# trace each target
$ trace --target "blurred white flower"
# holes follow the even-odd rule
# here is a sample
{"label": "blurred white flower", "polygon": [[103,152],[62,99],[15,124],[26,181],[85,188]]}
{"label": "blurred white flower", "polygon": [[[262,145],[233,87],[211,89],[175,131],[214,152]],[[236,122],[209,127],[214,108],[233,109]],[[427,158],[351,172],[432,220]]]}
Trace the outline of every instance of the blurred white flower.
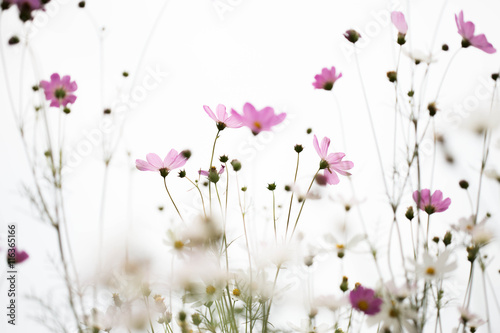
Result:
{"label": "blurred white flower", "polygon": [[411,52],[406,51],[406,49],[403,49],[403,53],[415,62],[422,62],[428,64],[432,63],[437,62],[437,58],[432,55],[433,54],[427,53],[422,52],[424,51],[418,50],[414,50]]}
{"label": "blurred white flower", "polygon": [[423,264],[416,264],[416,273],[424,278],[429,281],[443,278],[446,274],[456,269],[457,267],[456,261],[449,263],[451,252],[447,250],[436,256],[432,256],[428,253],[423,253]]}
{"label": "blurred white flower", "polygon": [[415,294],[415,293],[417,289],[417,285],[416,284],[410,285],[406,283],[401,284],[403,285],[397,286],[394,281],[390,281],[385,284],[385,285],[387,292],[392,296],[398,301],[400,302],[409,297]]}
{"label": "blurred white flower", "polygon": [[494,237],[494,233],[492,229],[487,226],[483,223],[475,226],[472,231],[472,243],[473,243],[477,246],[484,246],[488,244],[492,241]]}
{"label": "blurred white flower", "polygon": [[319,325],[313,325],[312,321],[309,319],[302,319],[299,327],[291,323],[287,324],[295,331],[293,332],[312,333],[324,333],[328,332],[330,328],[329,327],[328,325],[324,323]]}
{"label": "blurred white flower", "polygon": [[335,252],[339,258],[344,258],[346,250],[352,251],[353,248],[362,241],[366,239],[366,236],[359,234],[354,236],[345,242],[339,240],[332,234],[326,234],[324,237],[325,241],[331,246],[328,250]]}
{"label": "blurred white flower", "polygon": [[315,308],[325,308],[333,312],[337,311],[339,309],[343,306],[349,304],[349,301],[346,295],[339,295],[341,296],[333,295],[323,295],[315,298],[312,303],[312,307]]}
{"label": "blurred white flower", "polygon": [[163,242],[170,248],[170,252],[181,258],[184,257],[190,245],[189,239],[183,237],[183,233],[171,229],[167,231],[167,238]]}
{"label": "blurred white flower", "polygon": [[380,324],[380,332],[402,333],[403,332],[413,333],[417,331],[411,321],[417,319],[417,313],[407,305],[389,300],[384,300],[380,312],[373,316],[369,316],[367,319],[367,325],[372,326]]}
{"label": "blurred white flower", "polygon": [[463,326],[468,326],[469,328],[473,328],[475,329],[480,326],[486,323],[485,322],[485,321],[481,319],[478,315],[472,313],[466,308],[462,307],[458,307],[458,311],[460,312],[460,321],[465,325]]}
{"label": "blurred white flower", "polygon": [[496,181],[500,183],[500,173],[495,169],[489,169],[485,171],[486,178],[487,177]]}

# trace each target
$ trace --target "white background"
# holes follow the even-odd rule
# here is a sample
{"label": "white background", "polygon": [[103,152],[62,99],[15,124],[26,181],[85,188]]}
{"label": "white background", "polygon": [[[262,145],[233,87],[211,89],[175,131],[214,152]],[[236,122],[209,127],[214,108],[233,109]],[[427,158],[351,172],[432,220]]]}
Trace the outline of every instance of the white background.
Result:
{"label": "white background", "polygon": [[[216,155],[227,154],[244,162],[243,182],[252,186],[254,220],[270,214],[261,208],[270,204],[270,197],[264,186],[276,180],[280,188],[292,180],[295,160],[293,145],[299,142],[305,146],[299,179],[304,190],[317,167],[318,159],[312,147],[312,138],[304,133],[310,126],[319,137],[330,136],[334,150],[347,152],[348,159],[354,161],[353,178],[359,197],[366,200],[362,207],[369,230],[379,248],[385,247],[391,212],[385,200],[377,159],[351,47],[341,34],[353,26],[362,33],[359,57],[384,161],[386,176],[391,174],[394,88],[385,78],[386,72],[395,69],[397,58],[396,32],[387,19],[391,10],[402,10],[408,17],[410,28],[406,48],[437,53],[439,61],[430,71],[430,91],[438,85],[451,55],[460,45],[461,38],[456,32],[454,14],[463,9],[466,19],[476,23],[477,32],[485,33],[491,43],[499,49],[498,1],[412,1],[410,9],[407,2],[370,1],[222,0],[223,8],[208,0],[171,1],[164,7],[164,1],[88,1],[86,10],[80,10],[74,2],[53,0],[43,18],[38,18],[31,29],[29,44],[35,59],[25,56],[22,99],[28,128],[33,120],[33,95],[30,88],[37,80],[33,72],[33,62],[44,80],[54,72],[71,76],[78,84],[77,101],[66,121],[68,153],[74,163],[65,181],[66,201],[74,252],[84,279],[91,277],[97,254],[97,225],[104,167],[100,142],[92,143],[89,138],[101,125],[103,108],[127,108],[125,129],[119,148],[111,163],[105,219],[105,250],[101,255],[111,262],[120,262],[129,226],[133,225],[132,252],[141,257],[167,254],[161,240],[174,214],[157,174],[135,172],[133,161],[152,151],[164,156],[171,148],[192,150],[193,156],[185,168],[191,174],[208,164],[215,126],[202,109],[203,104],[215,108],[219,102],[240,111],[246,101],[260,108],[270,106],[289,115],[285,123],[274,134],[254,137],[245,129],[223,131]],[[5,233],[7,222],[19,225],[18,245],[30,253],[31,259],[20,267],[18,286],[20,293],[18,327],[6,327],[4,315],[0,327],[9,332],[44,332],[44,328],[30,317],[39,315],[39,306],[26,299],[25,295],[37,295],[56,304],[62,302],[63,283],[54,265],[58,260],[55,232],[50,226],[41,224],[21,189],[23,184],[31,186],[32,180],[7,98],[4,79],[0,83],[0,181],[0,212],[1,232]],[[498,71],[499,57],[471,48],[460,52],[451,67],[441,94],[437,124],[438,132],[446,134],[449,149],[455,158],[455,165],[444,163],[442,149],[438,150],[433,188],[438,188],[453,199],[450,210],[436,218],[434,233],[441,236],[458,218],[470,215],[467,198],[457,185],[459,179],[468,179],[475,198],[481,154],[480,138],[466,129],[469,117],[488,109],[491,94],[484,96],[484,90],[492,88],[491,73]],[[6,47],[6,41],[13,33],[22,36],[28,31],[18,23],[15,9],[10,9],[0,20],[7,72],[17,105],[19,93],[22,46]],[[313,242],[320,228],[335,230],[333,223],[343,219],[341,205],[326,198],[306,205],[301,228]],[[321,68],[335,66],[344,74],[332,91],[340,103],[345,122],[347,145],[342,141],[337,107],[331,93],[314,90],[311,83]],[[499,184],[487,179],[483,189],[482,213],[489,211],[494,214],[492,221],[498,231]],[[370,259],[364,255],[347,262],[345,268],[354,282],[374,275]],[[186,182],[172,176],[169,180],[178,202],[190,202],[194,196]],[[340,185],[328,188],[327,193],[333,196],[351,197],[348,183],[344,177]],[[402,54],[400,82],[409,90],[409,59]],[[465,289],[467,271],[465,265],[457,273],[455,285]],[[429,186],[431,153],[424,162],[424,188]],[[457,321],[458,312],[451,305],[446,318],[450,328]],[[482,296],[473,297],[472,311],[483,313]],[[341,277],[339,272],[328,286],[318,285],[317,289],[335,290]],[[412,203],[409,189],[399,213],[403,222],[404,208]],[[493,263],[491,277],[497,285],[499,264]],[[159,83],[148,78],[149,72],[162,72]],[[497,148],[492,154],[489,167],[498,165]],[[1,309],[6,298],[5,280],[0,291]],[[119,103],[131,90],[135,94],[128,103]],[[289,196],[280,190],[277,201],[285,203]],[[497,309],[490,301],[491,312],[500,326]],[[450,53],[440,52],[440,44],[450,44]],[[154,84],[154,89],[141,89],[143,82]],[[400,140],[398,158],[404,157],[404,147]],[[126,80],[120,75],[125,69],[132,75]],[[256,237],[271,231],[254,229]],[[168,211],[160,214],[156,208],[163,204]],[[359,233],[359,224],[353,224],[352,234]],[[109,133],[114,137],[118,132],[117,125]],[[496,244],[491,246],[491,252],[499,251]],[[158,25],[153,24],[161,12]],[[387,256],[381,253],[384,265]],[[363,283],[374,285],[375,280]]]}

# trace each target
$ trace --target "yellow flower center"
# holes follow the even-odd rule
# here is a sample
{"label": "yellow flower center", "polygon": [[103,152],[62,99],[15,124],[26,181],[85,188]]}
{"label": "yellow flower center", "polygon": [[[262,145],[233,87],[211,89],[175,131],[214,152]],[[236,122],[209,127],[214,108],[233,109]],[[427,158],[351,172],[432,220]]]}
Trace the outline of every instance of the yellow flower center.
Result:
{"label": "yellow flower center", "polygon": [[241,295],[241,291],[237,288],[233,289],[233,292],[232,292],[234,296],[239,296]]}
{"label": "yellow flower center", "polygon": [[367,311],[369,307],[369,305],[367,301],[363,300],[362,300],[360,301],[359,301],[357,305],[358,305],[358,308],[362,311]]}
{"label": "yellow flower center", "polygon": [[426,274],[429,275],[435,275],[436,272],[434,267],[428,267],[426,271]]}
{"label": "yellow flower center", "polygon": [[261,123],[257,121],[256,122],[255,120],[254,125],[257,129],[261,129],[262,127]]}
{"label": "yellow flower center", "polygon": [[343,244],[338,244],[336,245],[337,249],[342,250],[340,249],[345,249],[345,245]]}
{"label": "yellow flower center", "polygon": [[174,247],[176,250],[180,250],[183,249],[184,245],[185,244],[181,241],[175,241],[174,243]]}
{"label": "yellow flower center", "polygon": [[206,287],[206,292],[208,295],[212,295],[216,292],[216,288],[212,285],[210,285]]}

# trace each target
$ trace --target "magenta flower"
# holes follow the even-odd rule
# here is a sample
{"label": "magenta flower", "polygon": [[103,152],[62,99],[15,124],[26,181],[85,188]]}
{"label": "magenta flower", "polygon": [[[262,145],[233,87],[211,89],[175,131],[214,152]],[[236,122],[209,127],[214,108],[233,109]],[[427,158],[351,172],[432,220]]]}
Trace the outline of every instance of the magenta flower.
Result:
{"label": "magenta flower", "polygon": [[73,104],[76,100],[77,97],[73,94],[77,89],[77,85],[75,81],[71,82],[70,76],[63,76],[62,81],[59,74],[55,73],[51,75],[51,81],[41,81],[40,85],[44,90],[46,99],[51,102],[50,106],[56,107],[65,106],[70,103]]}
{"label": "magenta flower", "polygon": [[172,149],[163,160],[156,154],[152,153],[147,154],[146,161],[139,159],[136,160],[136,167],[141,171],[153,171],[160,172],[161,177],[166,177],[169,173],[171,171],[177,168],[184,166],[187,160],[183,153],[184,152],[179,153],[174,149]]}
{"label": "magenta flower", "polygon": [[10,264],[19,264],[25,261],[29,258],[29,256],[27,252],[18,250],[15,246],[14,248],[8,250],[7,255],[7,263]]}
{"label": "magenta flower", "polygon": [[421,210],[425,211],[428,215],[438,212],[442,212],[447,210],[451,203],[451,199],[447,198],[443,200],[443,195],[441,191],[437,190],[430,196],[430,189],[424,189],[420,191],[415,191],[413,194],[413,198]]}
{"label": "magenta flower", "polygon": [[463,37],[462,43],[462,47],[466,48],[472,45],[473,46],[489,54],[495,53],[496,49],[488,42],[484,34],[474,35],[475,29],[475,24],[469,21],[464,21],[463,14],[462,10],[459,15],[455,15],[455,18],[458,29],[458,33]]}
{"label": "magenta flower", "polygon": [[24,22],[28,21],[33,19],[33,11],[41,9],[44,9],[45,4],[40,0],[4,0],[1,7],[7,9],[11,5],[16,4],[19,10],[19,18]]}
{"label": "magenta flower", "polygon": [[352,307],[370,316],[374,315],[380,312],[382,303],[383,303],[382,299],[375,296],[375,291],[371,289],[359,286],[350,292],[349,297]]}
{"label": "magenta flower", "polygon": [[239,120],[235,119],[235,117],[230,115],[226,112],[226,108],[223,104],[218,104],[216,110],[215,114],[207,105],[203,106],[206,113],[216,122],[217,128],[221,131],[227,127],[230,128],[239,128],[243,126]]}
{"label": "magenta flower", "polygon": [[342,77],[342,73],[339,73],[337,76],[335,67],[331,67],[330,71],[328,68],[323,68],[321,74],[316,75],[315,78],[315,82],[312,83],[315,88],[318,89],[323,89],[328,91],[332,90],[334,84],[338,79]]}
{"label": "magenta flower", "polygon": [[398,11],[393,11],[391,14],[391,20],[394,25],[398,31],[398,41],[397,39],[398,44],[402,45],[406,43],[405,37],[407,33],[408,29],[408,26],[403,13]]}
{"label": "magenta flower", "polygon": [[248,127],[252,132],[255,135],[259,134],[262,131],[270,131],[272,127],[281,123],[286,117],[286,113],[282,113],[278,115],[274,114],[274,109],[270,107],[266,107],[260,111],[256,110],[254,106],[250,103],[246,103],[243,108],[243,115],[241,115],[232,109],[231,113],[234,118],[238,121],[242,123],[242,125]]}
{"label": "magenta flower", "polygon": [[338,176],[336,173],[346,176],[350,176],[351,174],[344,170],[351,170],[354,166],[353,162],[349,161],[342,161],[345,155],[344,153],[334,153],[328,154],[328,150],[330,143],[330,139],[326,137],[322,138],[321,147],[315,134],[314,136],[313,143],[314,147],[321,159],[320,165],[320,169],[324,169],[324,180],[327,184],[334,185],[338,184],[340,181]]}

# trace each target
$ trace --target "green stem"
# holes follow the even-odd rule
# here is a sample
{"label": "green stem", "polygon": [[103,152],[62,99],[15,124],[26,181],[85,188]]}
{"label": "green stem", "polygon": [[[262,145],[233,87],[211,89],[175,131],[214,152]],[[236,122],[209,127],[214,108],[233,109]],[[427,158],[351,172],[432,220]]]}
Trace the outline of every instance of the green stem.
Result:
{"label": "green stem", "polygon": [[318,169],[311,182],[304,198],[301,205],[296,221],[291,235],[290,240],[292,239],[294,234],[299,220],[305,203],[307,200],[307,193],[308,195],[316,178],[321,169]]}
{"label": "green stem", "polygon": [[164,185],[168,195],[178,214],[182,221],[184,222],[184,219],[183,219],[181,214],[176,205],[168,189],[166,182],[166,177],[164,177]]}

